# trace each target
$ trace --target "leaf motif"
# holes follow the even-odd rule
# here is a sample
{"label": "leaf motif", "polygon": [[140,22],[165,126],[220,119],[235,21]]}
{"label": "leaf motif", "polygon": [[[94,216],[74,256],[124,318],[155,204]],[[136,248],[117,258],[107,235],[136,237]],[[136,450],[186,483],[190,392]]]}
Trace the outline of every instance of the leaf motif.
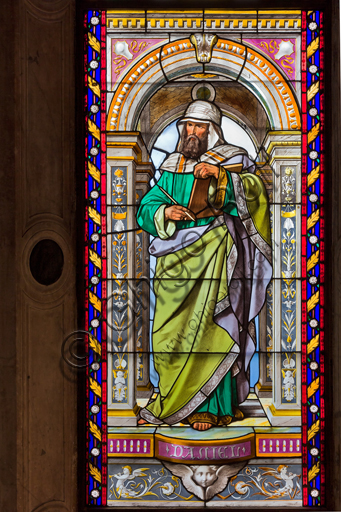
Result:
{"label": "leaf motif", "polygon": [[89,471],[91,476],[93,476],[93,478],[99,482],[101,482],[101,474],[98,468],[97,468],[90,463],[89,464]]}
{"label": "leaf motif", "polygon": [[320,167],[319,165],[314,169],[312,170],[308,176],[308,180],[307,181],[308,187],[312,186],[315,181],[319,178],[320,172]]}
{"label": "leaf motif", "polygon": [[90,431],[93,435],[95,437],[100,441],[101,441],[101,432],[99,428],[95,423],[90,420],[89,423],[89,427]]}
{"label": "leaf motif", "polygon": [[89,161],[88,162],[88,171],[92,178],[99,183],[100,181],[100,170],[94,165]]}
{"label": "leaf motif", "polygon": [[319,37],[316,38],[316,39],[311,42],[307,48],[307,58],[309,59],[316,51],[319,47]]}
{"label": "leaf motif", "polygon": [[90,88],[96,96],[100,97],[100,87],[97,81],[92,78],[91,76],[88,76],[88,84]]}
{"label": "leaf motif", "polygon": [[318,291],[308,300],[307,304],[307,308],[308,312],[312,310],[317,304],[319,300],[319,291]]}
{"label": "leaf motif", "polygon": [[310,440],[319,432],[320,428],[320,420],[317,420],[311,427],[308,431],[308,441]]}
{"label": "leaf motif", "polygon": [[318,463],[315,465],[309,470],[308,475],[308,481],[310,481],[314,479],[320,471],[320,462],[316,462]]}
{"label": "leaf motif", "polygon": [[308,343],[307,348],[307,352],[308,354],[312,352],[319,344],[319,334],[318,334]]}
{"label": "leaf motif", "polygon": [[320,214],[320,210],[316,210],[316,211],[312,213],[308,219],[307,224],[307,229],[309,230],[318,222]]}
{"label": "leaf motif", "polygon": [[98,140],[100,140],[100,130],[94,122],[90,119],[88,119],[88,129],[89,131],[92,135],[94,137]]}
{"label": "leaf motif", "polygon": [[307,395],[309,399],[319,388],[319,377],[313,381],[309,386],[307,390]]}
{"label": "leaf motif", "polygon": [[101,303],[100,299],[94,294],[95,293],[89,292],[89,298],[90,302],[94,307],[96,310],[101,311]]}
{"label": "leaf motif", "polygon": [[98,39],[95,36],[89,32],[88,33],[88,41],[91,47],[98,53],[100,52],[100,43]]}
{"label": "leaf motif", "polygon": [[89,252],[89,256],[90,260],[97,268],[101,269],[101,259],[99,255],[94,251],[90,249]]}
{"label": "leaf motif", "polygon": [[308,272],[318,263],[319,259],[319,250],[316,251],[316,252],[312,254],[312,256],[308,259],[307,266],[307,270]]}
{"label": "leaf motif", "polygon": [[310,87],[307,92],[307,98],[308,102],[318,93],[319,89],[319,81],[318,81],[314,83],[313,83]]}
{"label": "leaf motif", "polygon": [[101,346],[99,342],[96,338],[91,335],[89,335],[89,344],[90,346],[96,353],[101,354]]}
{"label": "leaf motif", "polygon": [[88,208],[89,216],[97,225],[101,225],[101,216],[94,208],[90,207]]}
{"label": "leaf motif", "polygon": [[90,377],[89,380],[90,384],[90,388],[97,396],[101,397],[101,387],[95,380]]}
{"label": "leaf motif", "polygon": [[320,123],[317,123],[316,125],[312,127],[310,131],[308,133],[308,144],[309,144],[315,140],[319,133],[320,129]]}

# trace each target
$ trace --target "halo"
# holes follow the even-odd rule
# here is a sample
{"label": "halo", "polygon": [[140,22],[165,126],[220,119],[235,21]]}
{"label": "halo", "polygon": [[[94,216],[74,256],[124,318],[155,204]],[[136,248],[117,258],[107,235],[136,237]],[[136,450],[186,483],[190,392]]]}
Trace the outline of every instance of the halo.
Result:
{"label": "halo", "polygon": [[216,94],[215,88],[210,84],[206,82],[200,82],[194,86],[191,92],[192,98],[194,101],[197,100],[203,100],[213,102],[215,98]]}

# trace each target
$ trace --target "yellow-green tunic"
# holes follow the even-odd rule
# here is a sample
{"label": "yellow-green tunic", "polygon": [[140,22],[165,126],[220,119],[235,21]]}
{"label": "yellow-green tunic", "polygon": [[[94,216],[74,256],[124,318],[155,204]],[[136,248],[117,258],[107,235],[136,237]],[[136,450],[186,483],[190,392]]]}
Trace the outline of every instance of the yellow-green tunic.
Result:
{"label": "yellow-green tunic", "polygon": [[[216,305],[228,297],[227,261],[234,242],[224,221],[216,226],[206,230],[199,240],[186,247],[158,257],[154,279],[156,302],[152,336],[152,344],[155,368],[159,376],[159,392],[155,400],[146,407],[143,417],[157,423],[165,422],[173,425],[195,411],[207,411],[217,416],[234,415],[232,406],[236,404],[235,384],[230,370],[239,353],[238,346],[228,333],[214,321],[214,312]],[[213,224],[217,217],[199,218],[196,223],[191,221],[164,222],[164,209],[174,203],[155,185],[143,198],[137,214],[137,223],[147,232],[162,239],[169,239],[176,231],[188,228]],[[230,216],[239,217],[230,173],[221,166],[218,181],[211,177],[211,186],[216,193],[210,194],[212,206],[219,208]],[[158,183],[164,189],[183,207],[188,205],[194,180],[194,173],[180,174],[164,171]],[[267,207],[267,197],[261,180],[253,175],[246,173],[241,177],[247,188],[256,181],[262,192],[250,209],[261,228],[265,239],[270,240],[269,224],[258,215]],[[209,395],[206,390],[214,387]]]}

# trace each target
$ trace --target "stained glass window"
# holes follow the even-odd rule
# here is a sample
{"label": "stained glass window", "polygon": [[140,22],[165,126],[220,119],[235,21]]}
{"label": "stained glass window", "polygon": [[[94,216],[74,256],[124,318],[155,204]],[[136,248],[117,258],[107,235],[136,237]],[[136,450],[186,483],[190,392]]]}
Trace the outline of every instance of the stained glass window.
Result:
{"label": "stained glass window", "polygon": [[87,447],[86,496],[88,506],[138,506],[146,509],[166,505],[180,506],[248,507],[265,505],[318,507],[324,505],[324,210],[324,56],[323,11],[222,10],[186,11],[90,10],[84,16],[85,163],[85,254],[87,355]]}

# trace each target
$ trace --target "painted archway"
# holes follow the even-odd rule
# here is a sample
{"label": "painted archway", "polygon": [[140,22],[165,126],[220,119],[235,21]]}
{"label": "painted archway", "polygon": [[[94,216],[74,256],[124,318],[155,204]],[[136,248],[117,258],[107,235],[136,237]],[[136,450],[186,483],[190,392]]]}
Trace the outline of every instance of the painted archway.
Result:
{"label": "painted archway", "polygon": [[[299,130],[301,125],[299,108],[297,100],[293,91],[283,75],[273,63],[263,55],[248,46],[226,39],[218,39],[217,44],[213,49],[210,63],[205,64],[205,73],[214,73],[239,82],[253,93],[261,103],[268,116],[271,129],[276,131]],[[195,48],[187,38],[166,44],[161,48],[155,49],[140,60],[136,65],[132,67],[122,80],[114,95],[108,112],[107,125],[107,131],[132,131],[136,130],[139,117],[144,106],[154,93],[169,81],[188,75],[202,72],[202,64],[197,63]]]}

